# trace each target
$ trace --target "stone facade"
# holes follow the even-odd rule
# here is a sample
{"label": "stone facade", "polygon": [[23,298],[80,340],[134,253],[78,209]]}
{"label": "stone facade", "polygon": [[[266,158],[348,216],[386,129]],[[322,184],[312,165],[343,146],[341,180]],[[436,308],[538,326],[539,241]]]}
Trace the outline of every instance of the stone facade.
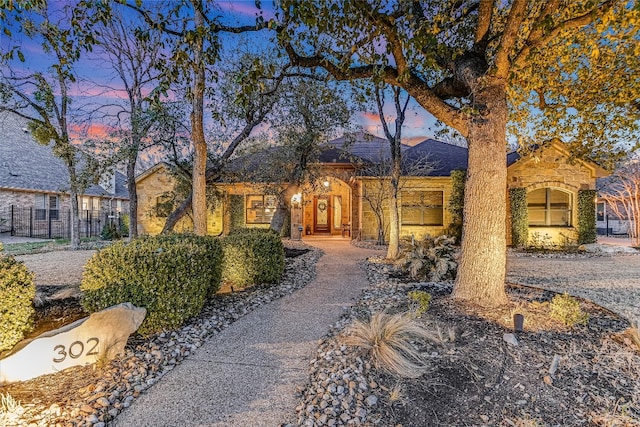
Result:
{"label": "stone facade", "polygon": [[[378,229],[376,215],[367,195],[379,191],[380,185],[389,185],[375,177],[357,177],[353,169],[348,169],[345,165],[335,166],[335,171],[325,165],[325,177],[315,185],[301,189],[302,199],[302,212],[295,211],[291,220],[297,224],[301,220],[303,229],[302,234],[319,234],[346,235],[363,240],[378,240]],[[545,236],[557,243],[564,243],[566,239],[575,240],[577,236],[577,191],[584,189],[595,189],[595,179],[608,173],[601,168],[590,162],[576,160],[570,163],[569,155],[560,143],[555,142],[511,163],[508,167],[508,188],[525,188],[528,193],[541,189],[560,190],[568,200],[566,212],[572,212],[566,226],[530,226],[530,236]],[[426,234],[437,235],[445,233],[452,220],[448,207],[452,184],[450,176],[405,177],[401,183],[398,201],[400,221],[400,236],[420,238]],[[163,195],[173,191],[174,181],[165,165],[158,165],[137,178],[139,201],[139,230],[141,234],[154,234],[161,231],[165,219],[153,213]],[[220,184],[216,187],[225,195],[216,209],[209,213],[209,234],[228,233],[231,222],[229,196],[242,196],[242,218],[246,227],[268,227],[268,223],[254,224],[247,221],[248,203],[265,191],[258,185],[249,183]],[[318,215],[325,215],[327,207],[330,226],[320,230],[316,229]],[[388,239],[389,216],[386,199],[383,210],[385,235]],[[190,230],[190,220],[186,217],[176,230]],[[508,241],[510,245],[510,211],[507,216]]]}
{"label": "stone facade", "polygon": [[[158,207],[172,198],[171,194],[175,186],[175,178],[171,175],[167,166],[161,163],[142,174],[136,180],[138,199],[138,234],[144,234],[155,235],[161,232],[166,221],[167,209],[162,209]],[[223,218],[224,214],[222,204],[208,213],[208,233],[215,235],[222,234]],[[185,232],[194,230],[191,216],[187,215],[178,222],[175,228],[176,232]]]}
{"label": "stone facade", "polygon": [[[571,211],[570,226],[529,226],[529,239],[542,239],[555,244],[562,244],[576,241],[578,231],[576,227],[578,220],[577,202],[579,190],[594,190],[596,186],[596,178],[608,175],[608,172],[592,162],[577,160],[570,160],[569,154],[559,141],[541,149],[534,151],[513,164],[508,169],[508,189],[515,188],[525,188],[528,194],[535,190],[547,188],[562,191],[570,195]],[[510,211],[507,203],[508,208],[507,217],[507,243],[511,243]]]}

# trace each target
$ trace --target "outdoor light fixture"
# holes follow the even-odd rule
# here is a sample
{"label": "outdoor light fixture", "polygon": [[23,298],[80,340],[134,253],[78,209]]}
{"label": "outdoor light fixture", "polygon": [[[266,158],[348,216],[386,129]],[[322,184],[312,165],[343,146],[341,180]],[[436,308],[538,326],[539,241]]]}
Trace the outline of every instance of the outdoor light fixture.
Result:
{"label": "outdoor light fixture", "polygon": [[323,185],[328,188],[330,184],[329,181],[324,181]]}
{"label": "outdoor light fixture", "polygon": [[514,326],[514,331],[517,332],[523,332],[524,320],[524,316],[521,314],[514,314],[513,318]]}
{"label": "outdoor light fixture", "polygon": [[297,193],[292,196],[291,201],[292,207],[298,209],[301,207],[301,200],[302,196],[301,193]]}

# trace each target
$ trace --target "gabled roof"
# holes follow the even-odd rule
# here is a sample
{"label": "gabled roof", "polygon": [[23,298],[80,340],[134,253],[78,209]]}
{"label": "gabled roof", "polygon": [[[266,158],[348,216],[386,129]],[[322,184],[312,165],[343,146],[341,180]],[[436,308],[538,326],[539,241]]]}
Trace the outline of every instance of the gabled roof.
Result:
{"label": "gabled roof", "polygon": [[[362,132],[347,134],[329,142],[329,145],[337,149],[339,153],[347,153],[352,157],[373,163],[378,163],[382,160],[388,160],[390,157],[390,148],[388,140],[386,139]],[[401,149],[403,152],[410,148],[409,146],[402,144]],[[342,163],[346,162],[343,155]],[[319,159],[324,162],[323,158]]]}
{"label": "gabled roof", "polygon": [[427,163],[431,164],[433,169],[426,175],[430,176],[449,176],[452,171],[466,169],[468,161],[468,148],[457,146],[432,139],[428,139],[410,148],[403,154],[409,163],[424,159]]}
{"label": "gabled roof", "polygon": [[[29,133],[27,120],[14,114],[6,112],[0,112],[0,190],[14,190],[61,193],[67,192],[69,188],[69,175],[64,162],[53,154],[51,147],[40,144]],[[94,196],[108,196],[125,199],[129,198],[126,182],[126,178],[122,173],[115,171],[115,194],[110,193],[100,185],[94,185],[86,189],[82,194]]]}

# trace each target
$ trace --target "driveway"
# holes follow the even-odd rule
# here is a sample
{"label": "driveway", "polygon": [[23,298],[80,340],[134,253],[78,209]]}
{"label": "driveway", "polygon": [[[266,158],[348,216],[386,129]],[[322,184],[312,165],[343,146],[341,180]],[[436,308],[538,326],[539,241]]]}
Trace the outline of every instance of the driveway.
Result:
{"label": "driveway", "polygon": [[558,292],[566,292],[570,294],[588,299],[630,319],[638,319],[640,315],[640,255],[593,256],[589,257],[567,255],[563,257],[545,258],[541,257],[509,255],[507,262],[507,282],[534,286]]}

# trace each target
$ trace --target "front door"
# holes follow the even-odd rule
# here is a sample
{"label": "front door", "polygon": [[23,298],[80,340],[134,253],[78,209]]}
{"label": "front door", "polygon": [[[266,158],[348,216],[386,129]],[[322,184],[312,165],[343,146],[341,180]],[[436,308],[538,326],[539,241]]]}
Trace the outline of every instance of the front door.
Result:
{"label": "front door", "polygon": [[330,232],[331,217],[330,212],[330,207],[329,203],[330,199],[328,196],[315,196],[314,199],[314,231],[320,233],[326,233]]}

